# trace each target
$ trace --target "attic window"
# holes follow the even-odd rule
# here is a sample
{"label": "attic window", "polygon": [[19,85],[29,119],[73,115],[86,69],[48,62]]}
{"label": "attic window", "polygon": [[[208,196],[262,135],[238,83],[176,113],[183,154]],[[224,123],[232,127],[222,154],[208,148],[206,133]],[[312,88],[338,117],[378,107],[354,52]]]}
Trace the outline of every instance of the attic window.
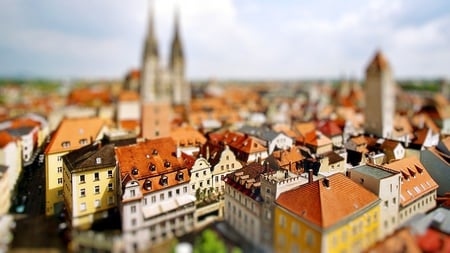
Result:
{"label": "attic window", "polygon": [[152,171],[156,171],[156,165],[152,163],[149,165],[149,170]]}
{"label": "attic window", "polygon": [[102,158],[101,157],[97,157],[96,160],[96,164],[101,164],[102,162]]}
{"label": "attic window", "polygon": [[137,175],[138,173],[138,169],[135,167],[133,167],[131,171],[132,175]]}
{"label": "attic window", "polygon": [[155,148],[152,152],[153,155],[158,155],[158,152]]}
{"label": "attic window", "polygon": [[79,140],[79,144],[84,145],[88,143],[88,140],[85,138]]}
{"label": "attic window", "polygon": [[160,179],[160,185],[165,186],[168,184],[168,177],[166,176],[162,176]]}
{"label": "attic window", "polygon": [[416,170],[420,173],[418,174],[422,174],[423,173],[423,169],[420,167],[416,165],[415,166]]}
{"label": "attic window", "polygon": [[176,178],[177,181],[183,181],[184,179],[184,173],[180,171],[180,172],[177,173]]}
{"label": "attic window", "polygon": [[70,141],[65,141],[61,143],[61,145],[63,148],[67,148],[70,147]]}
{"label": "attic window", "polygon": [[143,185],[143,188],[146,190],[150,190],[152,185],[152,182],[148,179],[146,179]]}
{"label": "attic window", "polygon": [[172,165],[171,164],[170,162],[166,160],[164,163],[164,167],[168,168]]}

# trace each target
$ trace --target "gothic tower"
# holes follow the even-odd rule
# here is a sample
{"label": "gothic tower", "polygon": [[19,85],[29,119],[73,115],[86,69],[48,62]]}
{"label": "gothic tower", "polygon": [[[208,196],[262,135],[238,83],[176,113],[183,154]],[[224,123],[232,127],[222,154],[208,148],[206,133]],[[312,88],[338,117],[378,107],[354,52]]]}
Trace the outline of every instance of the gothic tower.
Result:
{"label": "gothic tower", "polygon": [[144,51],[143,58],[141,73],[141,79],[140,90],[141,102],[153,102],[157,97],[157,85],[159,81],[159,59],[158,46],[157,41],[155,37],[155,32],[153,16],[153,9],[152,2],[150,2],[149,9],[149,19],[147,35],[144,47]]}
{"label": "gothic tower", "polygon": [[177,8],[175,13],[174,28],[174,36],[172,42],[170,54],[170,58],[169,69],[171,75],[172,91],[172,103],[175,105],[187,105],[190,101],[190,96],[191,98],[189,83],[185,79],[185,63],[182,45],[180,36],[179,27],[179,13]]}
{"label": "gothic tower", "polygon": [[366,70],[365,91],[365,109],[364,113],[365,117],[365,132],[369,134],[373,134],[379,137],[390,138],[393,130],[393,123],[395,111],[395,83],[391,69],[387,61],[380,51],[378,51]]}

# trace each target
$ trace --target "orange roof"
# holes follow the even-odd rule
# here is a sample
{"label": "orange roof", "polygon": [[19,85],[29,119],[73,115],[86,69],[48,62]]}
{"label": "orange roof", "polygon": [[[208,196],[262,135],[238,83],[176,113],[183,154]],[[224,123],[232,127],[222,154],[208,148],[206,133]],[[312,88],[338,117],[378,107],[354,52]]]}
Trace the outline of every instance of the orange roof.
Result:
{"label": "orange roof", "polygon": [[6,145],[15,140],[13,136],[12,136],[6,131],[0,131],[0,148],[4,148]]}
{"label": "orange roof", "polygon": [[133,131],[139,128],[140,126],[140,121],[136,120],[121,120],[119,123],[119,125],[121,129]]}
{"label": "orange roof", "polygon": [[332,136],[342,135],[343,131],[341,129],[334,121],[329,120],[327,121],[323,121],[318,124],[318,130],[328,137],[334,137]]}
{"label": "orange roof", "polygon": [[45,151],[46,154],[56,153],[61,152],[74,150],[86,145],[90,143],[97,138],[105,124],[103,119],[94,117],[95,118],[67,118],[62,121],[53,135],[50,142]]}
{"label": "orange roof", "polygon": [[122,102],[129,101],[139,101],[140,98],[138,93],[134,91],[124,90],[123,89],[119,95],[118,100]]}
{"label": "orange roof", "polygon": [[[142,188],[143,193],[152,192],[186,182],[190,180],[189,174],[182,157],[178,158],[176,156],[176,146],[172,138],[167,137],[165,138],[161,138],[149,140],[132,145],[116,148],[116,154],[122,182],[123,180],[125,185],[128,181],[133,179],[138,181]],[[167,177],[167,184],[162,184],[160,180],[164,177]],[[177,177],[181,172],[183,175],[183,180],[177,179]],[[144,187],[147,179],[151,187]]]}
{"label": "orange roof", "polygon": [[316,128],[315,124],[312,122],[307,122],[303,123],[298,123],[294,125],[295,130],[296,130],[303,136],[307,136],[305,135],[311,132],[315,132]]}
{"label": "orange roof", "polygon": [[179,127],[172,130],[170,135],[173,139],[177,145],[184,146],[197,146],[200,144],[202,145],[206,143],[206,138],[198,131],[192,127],[190,126],[181,126],[183,127]]}
{"label": "orange roof", "polygon": [[374,57],[371,62],[367,68],[367,70],[374,68],[374,69],[379,70],[383,70],[390,67],[386,59],[382,53],[380,52],[382,51],[377,51]]}
{"label": "orange roof", "polygon": [[[281,194],[276,201],[276,203],[299,217],[323,228],[327,228],[370,206],[378,204],[378,197],[374,194],[357,183],[346,177],[343,174],[337,173],[325,179],[317,180]],[[327,179],[329,187],[324,184]]]}
{"label": "orange roof", "polygon": [[321,133],[317,134],[316,132],[310,132],[306,134],[305,139],[305,143],[312,146],[321,147],[327,145],[331,145],[332,143],[332,142],[329,138],[324,135],[320,134]]}
{"label": "orange roof", "polygon": [[272,131],[273,130],[277,132],[282,132],[288,136],[292,138],[295,138],[297,135],[291,128],[289,125],[281,124],[277,124],[272,127]]}
{"label": "orange roof", "polygon": [[429,174],[426,169],[417,157],[413,156],[383,165],[388,168],[402,173],[402,181],[400,199],[400,205],[405,206],[421,197],[426,194],[438,188],[437,183],[433,180]]}
{"label": "orange roof", "polygon": [[96,103],[103,104],[108,104],[112,102],[112,97],[110,91],[106,89],[92,88],[78,88],[80,89],[75,89],[71,91],[67,98],[67,103],[70,104],[92,105],[96,105]]}
{"label": "orange roof", "polygon": [[28,127],[36,127],[34,126],[40,127],[41,125],[41,123],[37,121],[30,119],[32,118],[28,118],[24,117],[26,118],[18,118],[11,121],[11,128]]}

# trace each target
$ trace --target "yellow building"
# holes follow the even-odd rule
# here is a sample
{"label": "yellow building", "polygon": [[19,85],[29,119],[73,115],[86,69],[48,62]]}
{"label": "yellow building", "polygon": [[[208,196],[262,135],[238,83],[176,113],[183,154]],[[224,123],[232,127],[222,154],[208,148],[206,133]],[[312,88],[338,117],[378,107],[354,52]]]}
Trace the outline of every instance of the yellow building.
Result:
{"label": "yellow building", "polygon": [[379,200],[377,196],[343,175],[339,173],[326,178],[306,184],[292,190],[280,194],[276,201],[274,228],[274,252],[360,252],[368,248],[378,240]]}
{"label": "yellow building", "polygon": [[51,140],[44,153],[45,153],[46,201],[46,208],[45,212],[47,216],[53,215],[61,211],[63,206],[63,164],[62,157],[69,152],[78,149],[83,146],[90,144],[94,140],[102,138],[106,128],[102,119],[98,118],[67,118],[62,121],[52,136]]}
{"label": "yellow building", "polygon": [[93,222],[99,219],[106,218],[109,210],[117,206],[116,191],[118,184],[114,145],[112,144],[102,146],[101,142],[96,142],[91,145],[86,146],[71,152],[63,156],[64,172],[64,199],[67,215],[73,227],[84,229],[90,228]]}

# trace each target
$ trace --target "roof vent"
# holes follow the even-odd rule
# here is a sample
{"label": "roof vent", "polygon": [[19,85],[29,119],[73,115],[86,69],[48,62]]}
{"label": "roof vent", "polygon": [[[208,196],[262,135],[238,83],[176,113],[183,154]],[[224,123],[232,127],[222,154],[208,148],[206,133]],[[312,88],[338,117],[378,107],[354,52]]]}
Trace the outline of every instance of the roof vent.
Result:
{"label": "roof vent", "polygon": [[420,173],[418,174],[422,174],[423,173],[423,169],[417,165],[415,165],[416,170]]}
{"label": "roof vent", "polygon": [[164,186],[168,185],[168,177],[164,175],[164,176],[161,177],[159,182],[160,184],[160,185]]}
{"label": "roof vent", "polygon": [[155,148],[152,152],[153,155],[158,155],[158,152]]}
{"label": "roof vent", "polygon": [[172,165],[171,164],[170,162],[166,160],[164,163],[164,167],[168,168]]}
{"label": "roof vent", "polygon": [[179,171],[176,175],[176,180],[179,181],[183,181],[184,179],[184,173],[180,171],[180,173]]}
{"label": "roof vent", "polygon": [[149,170],[152,171],[156,171],[156,165],[152,163],[149,165]]}
{"label": "roof vent", "polygon": [[146,190],[150,190],[152,185],[152,182],[148,179],[146,179],[143,185],[143,188]]}
{"label": "roof vent", "polygon": [[323,181],[323,185],[328,188],[330,187],[330,183],[328,178],[324,178]]}
{"label": "roof vent", "polygon": [[137,175],[138,173],[138,169],[135,167],[133,167],[131,171],[132,175]]}

